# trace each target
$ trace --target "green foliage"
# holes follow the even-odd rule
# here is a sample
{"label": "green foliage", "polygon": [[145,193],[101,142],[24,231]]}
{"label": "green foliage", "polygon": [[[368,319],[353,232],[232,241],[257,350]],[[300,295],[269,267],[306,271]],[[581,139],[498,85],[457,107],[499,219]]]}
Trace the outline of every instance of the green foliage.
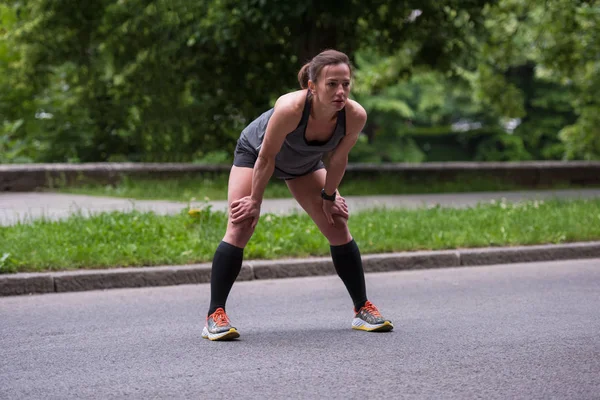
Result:
{"label": "green foliage", "polygon": [[[478,54],[477,85],[482,102],[496,106],[498,114],[505,116],[524,116],[524,126],[515,133],[523,137],[525,145],[536,158],[557,158],[562,154],[565,158],[594,159],[600,157],[597,139],[600,135],[597,116],[600,105],[597,94],[600,89],[600,23],[600,6],[597,1],[577,0],[550,0],[543,2],[512,0],[502,0],[485,8],[487,35],[480,42]],[[502,93],[501,87],[506,87],[506,93]]]}
{"label": "green foliage", "polygon": [[[598,159],[599,115],[600,106],[597,99],[600,66],[599,62],[600,25],[596,23],[600,14],[597,2],[554,0],[544,3],[515,0],[502,0],[483,7],[484,30],[475,30],[465,23],[465,14],[456,14],[456,22],[464,31],[461,44],[471,50],[467,56],[458,57],[446,72],[416,66],[414,56],[417,52],[413,42],[406,42],[390,56],[363,49],[357,58],[358,65],[356,95],[370,114],[365,133],[369,139],[370,153],[361,148],[358,157],[364,154],[379,161],[399,160],[404,161],[464,160],[497,161],[541,159]],[[448,127],[435,138],[422,138],[423,131],[455,124],[469,125],[474,123],[480,130],[467,135],[452,133]],[[510,128],[502,127],[509,122],[514,125]]]}
{"label": "green foliage", "polygon": [[[302,63],[324,48],[333,47],[353,54],[354,50],[367,46],[389,53],[409,39],[415,52],[411,59],[415,65],[430,65],[442,70],[463,51],[456,45],[462,41],[463,29],[456,23],[457,15],[472,16],[468,23],[474,24],[485,1],[446,0],[443,7],[435,0],[398,2],[362,1],[354,0],[342,9],[337,2],[300,3],[295,1],[235,0],[211,0],[203,2],[176,0],[100,0],[90,4],[78,1],[31,0],[24,2],[14,0],[2,7],[2,19],[10,21],[5,32],[15,64],[8,67],[10,75],[0,84],[23,88],[0,106],[5,121],[24,120],[23,125],[15,135],[17,139],[40,143],[33,157],[36,161],[86,161],[119,160],[188,161],[206,158],[213,151],[231,151],[241,127],[271,104],[280,93],[297,86],[295,76]],[[392,110],[402,106],[400,102],[380,103]],[[423,14],[415,19],[410,14],[419,7]]]}
{"label": "green foliage", "polygon": [[[296,72],[305,61],[327,47],[349,52],[357,69],[353,93],[370,114],[365,135],[350,157],[358,161],[425,161],[435,159],[598,159],[600,68],[600,7],[595,0],[549,0],[542,2],[515,0],[409,0],[401,2],[373,0],[351,0],[343,5],[333,1],[311,2],[255,0],[209,0],[201,2],[178,0],[100,0],[90,3],[72,0],[8,0],[0,5],[0,162],[161,161],[223,162],[230,159],[239,130],[273,103],[280,94],[297,87]],[[449,128],[456,123],[476,123],[489,137],[475,141]],[[498,133],[503,121],[517,117],[521,123],[513,132]],[[437,139],[422,139],[422,129],[444,130]],[[436,141],[444,146],[428,148]]]}
{"label": "green foliage", "polygon": [[36,114],[31,101],[32,88],[25,84],[15,83],[20,75],[21,57],[18,47],[13,40],[15,28],[17,24],[17,15],[15,9],[5,4],[0,4],[0,163],[21,163],[30,162],[37,155],[35,151],[38,144],[33,136],[22,135],[25,129],[26,121],[23,116],[24,113]]}
{"label": "green foliage", "polygon": [[600,118],[599,107],[591,106],[579,109],[580,115],[578,122],[563,129],[560,133],[560,137],[565,143],[568,158],[582,158],[586,160],[600,160]]}
{"label": "green foliage", "polygon": [[526,150],[522,138],[516,135],[498,134],[484,140],[478,145],[477,152],[475,159],[477,161],[523,161],[530,160],[531,156]]}
{"label": "green foliage", "polygon": [[23,124],[23,120],[19,120],[12,122],[5,120],[0,130],[0,163],[26,163],[31,162],[31,159],[25,155],[29,146],[27,144],[25,139],[15,138],[16,133]]}
{"label": "green foliage", "polygon": [[[478,146],[483,139],[497,135],[499,131],[499,116],[484,103],[474,101],[472,78],[457,67],[445,73],[427,67],[413,68],[414,61],[410,56],[416,52],[407,45],[391,56],[383,56],[371,51],[360,51],[357,57],[358,68],[354,92],[357,98],[366,109],[370,118],[364,131],[370,142],[361,140],[350,154],[350,161],[362,161],[364,157],[370,161],[388,162],[457,161],[498,159],[494,152],[502,152],[502,145],[492,150],[492,144],[500,142],[489,140],[487,146]],[[460,123],[468,125],[472,123],[475,127],[468,127],[466,133],[451,126]],[[530,159],[525,154],[518,159]],[[398,80],[398,74],[404,77]]]}

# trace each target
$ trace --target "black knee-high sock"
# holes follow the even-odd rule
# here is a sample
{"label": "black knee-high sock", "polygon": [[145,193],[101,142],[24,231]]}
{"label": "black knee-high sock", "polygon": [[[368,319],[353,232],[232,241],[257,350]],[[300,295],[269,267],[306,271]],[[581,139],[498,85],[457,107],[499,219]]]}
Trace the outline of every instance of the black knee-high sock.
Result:
{"label": "black knee-high sock", "polygon": [[232,287],[241,269],[243,258],[243,249],[222,241],[217,248],[213,260],[211,274],[211,296],[210,307],[208,313],[210,315],[219,307],[225,308],[226,301]]}
{"label": "black knee-high sock", "polygon": [[333,263],[337,273],[345,285],[352,299],[356,310],[358,310],[364,305],[367,300],[364,274],[360,252],[356,242],[353,240],[344,245],[330,246]]}

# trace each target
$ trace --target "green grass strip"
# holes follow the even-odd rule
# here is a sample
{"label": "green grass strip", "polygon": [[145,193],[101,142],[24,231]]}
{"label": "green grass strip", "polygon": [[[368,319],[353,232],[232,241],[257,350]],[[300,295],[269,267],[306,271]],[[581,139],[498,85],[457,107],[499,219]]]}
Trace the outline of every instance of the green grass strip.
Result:
{"label": "green grass strip", "polygon": [[[62,221],[43,221],[0,228],[0,272],[42,271],[85,268],[101,268],[122,266],[175,265],[210,261],[225,230],[226,214],[206,209],[192,217],[186,212],[171,216],[161,216],[151,213],[101,213],[89,218],[74,216]],[[365,211],[351,215],[349,226],[364,255],[370,253],[492,246],[526,245],[596,240],[600,239],[600,200],[583,200],[565,201],[553,200],[544,202],[532,201],[514,204],[502,202],[482,205],[468,209],[436,208],[412,210],[383,210]],[[267,259],[329,255],[328,243],[305,213],[285,216],[267,215],[262,217],[255,233],[245,252],[245,259]]]}

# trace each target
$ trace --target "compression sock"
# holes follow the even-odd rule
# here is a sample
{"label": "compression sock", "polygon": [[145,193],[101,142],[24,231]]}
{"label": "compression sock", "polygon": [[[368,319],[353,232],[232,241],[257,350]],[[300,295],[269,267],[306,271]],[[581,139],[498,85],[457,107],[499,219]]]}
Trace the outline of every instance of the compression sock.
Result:
{"label": "compression sock", "polygon": [[213,259],[211,275],[211,296],[210,307],[208,313],[209,316],[219,307],[225,308],[226,301],[232,287],[241,269],[243,258],[243,248],[237,247],[223,241],[222,240],[215,252]]}
{"label": "compression sock", "polygon": [[367,300],[364,274],[360,252],[356,242],[353,240],[344,245],[334,246],[330,246],[333,263],[337,273],[345,285],[352,299],[354,306],[357,311],[363,306]]}

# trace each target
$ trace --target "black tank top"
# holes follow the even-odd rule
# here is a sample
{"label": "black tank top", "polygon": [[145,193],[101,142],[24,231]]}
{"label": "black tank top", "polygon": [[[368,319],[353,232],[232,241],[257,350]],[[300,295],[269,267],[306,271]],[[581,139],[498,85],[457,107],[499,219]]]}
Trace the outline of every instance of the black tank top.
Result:
{"label": "black tank top", "polygon": [[[326,141],[308,141],[305,136],[312,103],[307,94],[301,120],[296,129],[288,134],[276,158],[275,169],[275,175],[300,176],[306,174],[322,163],[323,155],[335,149],[346,133],[345,107],[338,112],[336,124],[332,136]],[[248,125],[242,132],[240,139],[244,147],[249,147],[258,154],[264,138],[268,121],[273,113],[274,109],[270,109]]]}

